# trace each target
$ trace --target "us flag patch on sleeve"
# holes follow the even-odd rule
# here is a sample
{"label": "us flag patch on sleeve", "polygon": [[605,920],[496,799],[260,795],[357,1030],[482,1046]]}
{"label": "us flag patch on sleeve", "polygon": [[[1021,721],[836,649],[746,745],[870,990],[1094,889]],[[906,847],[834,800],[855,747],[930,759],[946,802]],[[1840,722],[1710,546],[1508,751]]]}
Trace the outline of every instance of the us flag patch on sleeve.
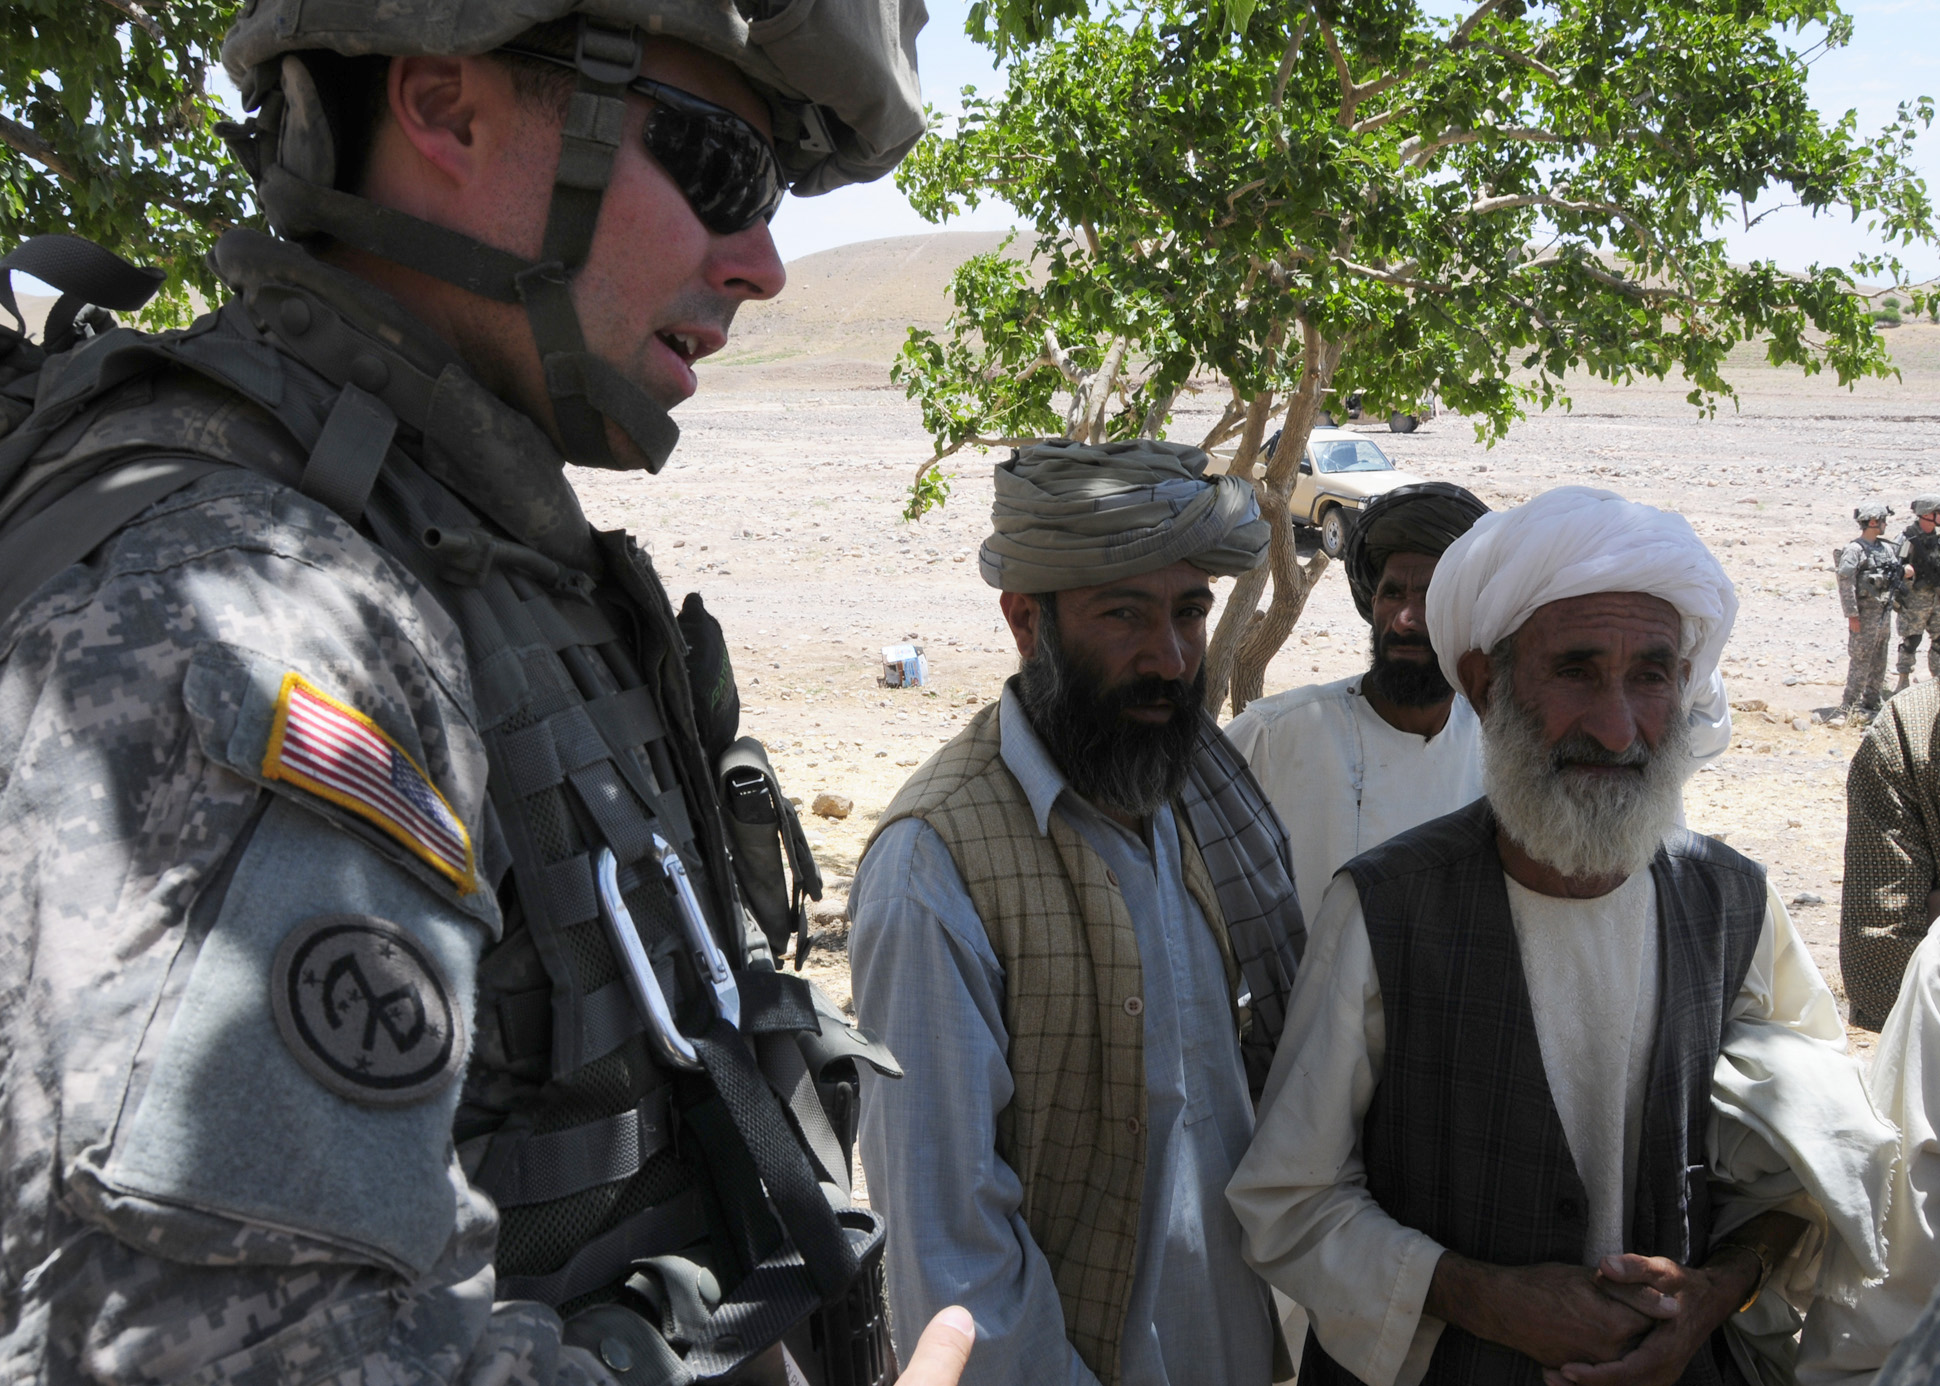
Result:
{"label": "us flag patch on sleeve", "polygon": [[419,765],[370,719],[323,692],[293,671],[282,681],[262,770],[265,778],[294,784],[361,817],[381,829],[453,883],[462,895],[474,889],[473,847],[465,827]]}

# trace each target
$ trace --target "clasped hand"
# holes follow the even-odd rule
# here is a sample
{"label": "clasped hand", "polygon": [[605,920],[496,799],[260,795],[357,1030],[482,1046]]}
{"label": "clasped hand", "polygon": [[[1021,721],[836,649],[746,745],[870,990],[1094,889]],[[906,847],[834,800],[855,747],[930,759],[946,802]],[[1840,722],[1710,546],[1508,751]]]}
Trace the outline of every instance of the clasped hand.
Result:
{"label": "clasped hand", "polygon": [[1735,1257],[1709,1267],[1688,1267],[1666,1258],[1626,1254],[1605,1257],[1594,1272],[1559,1266],[1531,1267],[1537,1272],[1565,1272],[1580,1279],[1571,1296],[1582,1317],[1572,1325],[1567,1307],[1549,1325],[1557,1331],[1549,1352],[1532,1353],[1544,1366],[1545,1386],[1665,1386],[1676,1381],[1719,1324],[1737,1307],[1747,1284]]}

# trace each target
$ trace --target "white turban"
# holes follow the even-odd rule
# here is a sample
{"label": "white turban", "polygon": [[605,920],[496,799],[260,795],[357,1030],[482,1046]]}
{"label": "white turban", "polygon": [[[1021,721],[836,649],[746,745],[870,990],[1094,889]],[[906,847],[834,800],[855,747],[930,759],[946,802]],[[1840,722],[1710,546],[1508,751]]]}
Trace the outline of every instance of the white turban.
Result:
{"label": "white turban", "polygon": [[1572,486],[1548,491],[1517,507],[1484,515],[1443,553],[1426,596],[1426,613],[1430,639],[1445,676],[1458,688],[1457,662],[1468,650],[1488,650],[1520,628],[1539,607],[1560,600],[1606,592],[1639,592],[1663,599],[1681,614],[1692,671],[1682,700],[1686,709],[1715,683],[1718,662],[1735,620],[1738,604],[1732,584],[1719,563],[1681,515],[1624,499],[1611,491]]}

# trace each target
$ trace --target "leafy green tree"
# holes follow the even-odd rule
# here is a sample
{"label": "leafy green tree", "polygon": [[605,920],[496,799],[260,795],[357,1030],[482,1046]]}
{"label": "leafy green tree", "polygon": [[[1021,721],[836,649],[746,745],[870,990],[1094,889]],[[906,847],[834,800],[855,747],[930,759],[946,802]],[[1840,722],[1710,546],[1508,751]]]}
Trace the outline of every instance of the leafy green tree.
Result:
{"label": "leafy green tree", "polygon": [[133,261],[162,267],[169,278],[144,317],[155,325],[185,320],[191,288],[213,297],[217,285],[203,258],[219,232],[254,215],[246,177],[229,161],[213,128],[224,112],[208,88],[220,41],[236,9],[231,0],[10,0],[0,12],[0,248],[35,234],[66,231],[98,241]]}
{"label": "leafy green tree", "polygon": [[[941,336],[913,329],[894,371],[920,405],[938,455],[1052,433],[1091,439],[1161,434],[1180,390],[1216,382],[1231,398],[1201,446],[1235,443],[1234,472],[1253,481],[1275,530],[1271,564],[1238,581],[1214,635],[1208,666],[1213,705],[1253,699],[1327,560],[1297,561],[1286,506],[1310,429],[1333,395],[1361,392],[1371,412],[1411,411],[1431,392],[1496,438],[1528,407],[1567,403],[1563,377],[1574,368],[1617,383],[1681,372],[1704,410],[1733,393],[1723,371],[1734,346],[1757,341],[1769,362],[1849,380],[1892,370],[1853,274],[1901,275],[1892,257],[1789,275],[1773,264],[1732,265],[1718,226],[1767,194],[1865,219],[1895,249],[1934,237],[1932,204],[1909,162],[1912,139],[1933,118],[1930,99],[1907,102],[1883,133],[1862,138],[1853,115],[1827,121],[1806,100],[1805,77],[1815,53],[1849,38],[1850,23],[1829,0],[1483,0],[1460,18],[1435,18],[1410,0],[1131,0],[1095,14],[1080,0],[986,0],[971,11],[971,33],[1013,58],[1002,95],[966,98],[954,130],[933,132],[902,167],[898,184],[932,221],[995,195],[1040,228],[1025,260],[1000,252],[965,263],[953,282],[954,313]],[[1257,454],[1276,417],[1284,427],[1272,457]]]}

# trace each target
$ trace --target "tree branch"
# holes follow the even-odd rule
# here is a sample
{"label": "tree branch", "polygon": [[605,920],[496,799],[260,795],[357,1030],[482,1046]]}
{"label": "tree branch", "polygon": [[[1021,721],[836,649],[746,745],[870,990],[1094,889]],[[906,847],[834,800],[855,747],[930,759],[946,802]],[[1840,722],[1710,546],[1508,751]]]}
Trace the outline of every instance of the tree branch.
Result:
{"label": "tree branch", "polygon": [[1429,157],[1443,148],[1490,139],[1511,139],[1534,143],[1553,143],[1592,142],[1579,137],[1538,128],[1524,127],[1492,127],[1448,132],[1425,141],[1420,137],[1411,137],[1403,142],[1398,151],[1402,163],[1424,167]]}
{"label": "tree branch", "polygon": [[1682,290],[1648,287],[1609,272],[1586,257],[1551,254],[1525,262],[1518,270],[1547,270],[1566,265],[1580,270],[1589,278],[1641,301],[1671,300],[1694,304],[1700,301],[1696,297]]}
{"label": "tree branch", "polygon": [[1318,25],[1324,44],[1337,72],[1341,93],[1340,122],[1344,124],[1351,124],[1356,103],[1356,87],[1346,59],[1340,48],[1332,27],[1323,20]]}
{"label": "tree branch", "polygon": [[1283,105],[1285,94],[1300,48],[1304,41],[1312,16],[1310,9],[1302,14],[1291,35],[1277,72],[1270,103],[1276,109]]}
{"label": "tree branch", "polygon": [[1062,348],[1053,329],[1047,326],[1043,333],[1043,356],[1045,361],[1056,369],[1065,380],[1075,386],[1081,382],[1081,374],[1071,361],[1069,354]]}
{"label": "tree branch", "polygon": [[1582,213],[1602,213],[1622,220],[1643,244],[1652,244],[1654,239],[1646,226],[1637,215],[1619,204],[1599,201],[1579,201],[1543,194],[1503,195],[1478,199],[1467,208],[1469,214],[1481,214],[1518,207],[1543,207]]}
{"label": "tree branch", "polygon": [[1558,85],[1567,85],[1567,79],[1560,72],[1528,54],[1489,43],[1476,43],[1475,47],[1520,64],[1537,72]]}
{"label": "tree branch", "polygon": [[[64,158],[46,141],[28,126],[0,114],[0,142],[71,183],[83,186],[89,181],[82,171]],[[163,194],[153,199],[201,222],[218,232],[233,229],[234,223],[205,207]]]}
{"label": "tree branch", "polygon": [[123,14],[146,32],[158,43],[166,44],[166,37],[157,23],[136,0],[101,0],[106,4]]}
{"label": "tree branch", "polygon": [[57,175],[76,183],[86,181],[77,169],[66,161],[45,141],[28,127],[0,114],[0,142],[44,166]]}
{"label": "tree branch", "polygon": [[1458,49],[1466,45],[1469,36],[1482,21],[1500,6],[1503,0],[1483,0],[1480,4],[1467,16],[1450,37],[1449,43],[1450,49]]}

